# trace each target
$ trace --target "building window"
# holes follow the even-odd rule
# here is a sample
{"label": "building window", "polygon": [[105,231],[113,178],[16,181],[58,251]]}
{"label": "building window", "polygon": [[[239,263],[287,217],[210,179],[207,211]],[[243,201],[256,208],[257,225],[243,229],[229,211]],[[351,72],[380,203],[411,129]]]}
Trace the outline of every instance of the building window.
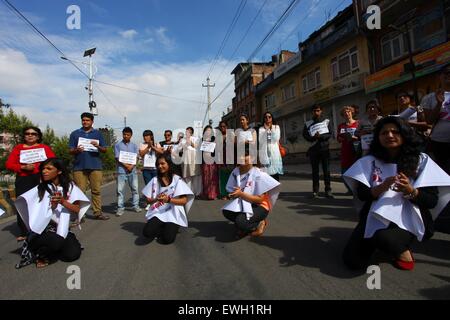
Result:
{"label": "building window", "polygon": [[295,98],[295,83],[293,82],[281,88],[282,90],[282,100],[285,101]]}
{"label": "building window", "polygon": [[331,68],[332,78],[334,82],[346,76],[355,72],[359,71],[358,52],[356,46],[350,49],[331,59]]}
{"label": "building window", "polygon": [[408,52],[407,43],[407,39],[405,34],[392,33],[385,36],[381,39],[382,61],[384,65],[388,64],[397,59],[403,56]]}
{"label": "building window", "polygon": [[269,94],[271,95],[266,95],[264,98],[265,102],[265,106],[266,110],[275,106],[276,104],[276,96],[273,94]]}
{"label": "building window", "polygon": [[437,5],[429,11],[415,19],[412,33],[414,36],[414,49],[426,50],[446,41],[446,30],[444,26],[444,14],[441,6]]}
{"label": "building window", "polygon": [[302,81],[303,89],[303,93],[306,94],[306,93],[314,90],[321,87],[321,83],[320,68],[318,67],[304,76],[303,75]]}

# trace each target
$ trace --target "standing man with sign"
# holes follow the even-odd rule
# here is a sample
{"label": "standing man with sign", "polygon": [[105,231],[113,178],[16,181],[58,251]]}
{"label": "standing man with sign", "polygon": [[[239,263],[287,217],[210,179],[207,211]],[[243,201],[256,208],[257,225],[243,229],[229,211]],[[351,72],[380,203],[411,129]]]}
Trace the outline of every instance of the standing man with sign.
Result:
{"label": "standing man with sign", "polygon": [[323,170],[325,186],[325,196],[328,198],[334,198],[331,192],[331,183],[329,163],[330,154],[329,151],[329,140],[331,136],[329,125],[330,120],[322,118],[322,109],[320,105],[315,105],[311,108],[313,116],[312,120],[306,122],[303,131],[303,137],[308,141],[312,143],[312,146],[307,150],[307,155],[310,159],[312,167],[313,189],[312,198],[317,198],[319,190],[319,164],[321,161]]}
{"label": "standing man with sign", "polygon": [[106,149],[104,139],[100,131],[93,128],[94,115],[86,112],[81,115],[82,124],[82,128],[76,130],[71,133],[69,141],[70,153],[74,155],[73,172],[73,177],[76,184],[84,194],[86,192],[88,181],[91,189],[93,212],[95,220],[109,220],[108,216],[103,215],[102,211],[101,198],[102,170],[102,165],[100,153],[106,153]]}
{"label": "standing man with sign", "polygon": [[134,211],[138,213],[143,210],[139,207],[138,178],[136,168],[138,149],[137,145],[131,142],[131,139],[133,132],[130,127],[125,127],[122,132],[123,136],[123,140],[115,145],[114,150],[117,163],[117,174],[118,172],[117,183],[118,207],[116,214],[119,218],[123,214],[125,209],[124,204],[124,191],[125,183],[128,183],[132,193]]}
{"label": "standing man with sign", "polygon": [[[40,163],[44,161],[48,158],[53,158],[56,156],[49,146],[41,143],[42,139],[42,133],[40,129],[36,127],[30,126],[24,128],[22,132],[23,136],[23,144],[19,144],[14,147],[9,156],[6,163],[6,169],[16,173],[15,188],[16,197],[18,197],[24,193],[38,185],[40,182],[40,173],[39,169]],[[17,214],[17,222],[20,234],[17,238],[18,241],[22,241],[26,239],[27,231],[28,233],[26,226],[18,213]]]}

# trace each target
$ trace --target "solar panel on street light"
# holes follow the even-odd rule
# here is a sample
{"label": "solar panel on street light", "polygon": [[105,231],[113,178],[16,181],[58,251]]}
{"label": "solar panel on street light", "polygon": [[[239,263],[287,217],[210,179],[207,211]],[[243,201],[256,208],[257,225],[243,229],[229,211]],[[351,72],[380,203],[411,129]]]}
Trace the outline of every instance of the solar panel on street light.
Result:
{"label": "solar panel on street light", "polygon": [[95,53],[96,49],[97,48],[93,48],[86,50],[84,53],[84,57],[93,55]]}

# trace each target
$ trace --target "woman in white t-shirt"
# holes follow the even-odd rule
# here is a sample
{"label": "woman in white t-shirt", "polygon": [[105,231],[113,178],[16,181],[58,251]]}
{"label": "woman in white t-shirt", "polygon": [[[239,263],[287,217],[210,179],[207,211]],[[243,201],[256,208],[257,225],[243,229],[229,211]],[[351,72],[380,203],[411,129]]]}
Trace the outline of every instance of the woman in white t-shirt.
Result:
{"label": "woman in white t-shirt", "polygon": [[142,191],[150,205],[146,215],[147,222],[143,230],[143,235],[151,241],[157,237],[162,244],[170,244],[174,242],[180,227],[188,227],[187,215],[193,203],[194,198],[194,194],[184,181],[179,176],[174,173],[174,165],[169,154],[166,153],[157,157],[157,163],[158,173]]}
{"label": "woman in white t-shirt", "polygon": [[259,142],[259,151],[260,161],[262,166],[262,170],[271,176],[276,180],[279,181],[279,175],[283,175],[283,166],[282,159],[280,151],[279,142],[281,135],[280,127],[274,123],[273,115],[269,112],[265,112],[263,116],[263,125],[259,128],[258,132]]}
{"label": "woman in white t-shirt", "polygon": [[157,172],[156,167],[156,159],[157,155],[163,153],[163,149],[159,143],[155,143],[153,132],[150,130],[144,130],[143,135],[144,142],[140,146],[139,152],[140,156],[143,160],[143,168],[142,172],[145,185],[146,185],[150,182],[152,178],[156,176]]}
{"label": "woman in white t-shirt", "polygon": [[238,162],[243,159],[242,157],[245,149],[248,145],[252,159],[257,159],[257,134],[255,129],[251,128],[249,124],[250,120],[248,114],[242,113],[239,118],[241,127],[236,130],[235,146],[235,159],[237,164],[243,164]]}

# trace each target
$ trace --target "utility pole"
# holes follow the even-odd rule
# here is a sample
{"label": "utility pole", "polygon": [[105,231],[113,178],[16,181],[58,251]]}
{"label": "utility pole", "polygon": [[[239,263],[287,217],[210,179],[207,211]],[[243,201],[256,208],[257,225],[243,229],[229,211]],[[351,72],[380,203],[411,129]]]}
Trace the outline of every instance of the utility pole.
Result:
{"label": "utility pole", "polygon": [[124,127],[127,127],[126,118],[125,116],[124,119]]}
{"label": "utility pole", "polygon": [[211,85],[210,84],[210,79],[208,76],[207,80],[207,84],[206,85],[202,84],[202,87],[206,87],[207,89],[207,95],[208,103],[207,110],[208,124],[210,125],[212,124],[212,120],[210,116],[211,106],[211,102],[210,89],[211,87],[215,87],[215,84]]}
{"label": "utility pole", "polygon": [[89,77],[88,88],[89,102],[89,106],[90,110],[93,115],[98,115],[98,114],[95,101],[93,99],[93,72],[92,55],[96,52],[96,48],[85,50],[84,57],[88,56],[89,58]]}

